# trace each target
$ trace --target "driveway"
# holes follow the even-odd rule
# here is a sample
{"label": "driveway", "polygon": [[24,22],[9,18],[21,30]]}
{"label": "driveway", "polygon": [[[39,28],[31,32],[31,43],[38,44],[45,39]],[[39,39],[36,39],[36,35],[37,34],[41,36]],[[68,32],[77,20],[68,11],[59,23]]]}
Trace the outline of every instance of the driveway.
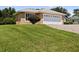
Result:
{"label": "driveway", "polygon": [[77,33],[79,34],[79,25],[48,25],[48,26],[59,29],[72,32]]}

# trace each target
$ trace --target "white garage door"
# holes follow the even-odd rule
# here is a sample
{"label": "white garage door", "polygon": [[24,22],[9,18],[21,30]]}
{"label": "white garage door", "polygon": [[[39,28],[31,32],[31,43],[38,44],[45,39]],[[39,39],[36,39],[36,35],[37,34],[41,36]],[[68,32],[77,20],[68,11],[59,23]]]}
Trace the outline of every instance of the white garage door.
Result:
{"label": "white garage door", "polygon": [[44,14],[43,18],[44,18],[43,24],[62,24],[61,17],[57,15],[54,15]]}

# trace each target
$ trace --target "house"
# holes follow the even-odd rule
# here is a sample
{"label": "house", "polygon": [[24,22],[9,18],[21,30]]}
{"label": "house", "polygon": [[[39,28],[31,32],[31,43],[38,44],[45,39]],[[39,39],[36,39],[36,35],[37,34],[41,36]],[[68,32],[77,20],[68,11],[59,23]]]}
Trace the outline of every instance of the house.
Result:
{"label": "house", "polygon": [[72,15],[71,20],[73,20],[73,24],[79,24],[79,16],[75,16],[77,15],[73,16]]}
{"label": "house", "polygon": [[36,23],[39,24],[63,24],[63,22],[65,14],[58,12],[46,9],[23,9],[25,10],[21,10],[17,12],[16,17],[16,24],[31,24],[31,23],[28,19],[29,16],[34,15],[38,15],[36,16],[40,17],[40,21]]}

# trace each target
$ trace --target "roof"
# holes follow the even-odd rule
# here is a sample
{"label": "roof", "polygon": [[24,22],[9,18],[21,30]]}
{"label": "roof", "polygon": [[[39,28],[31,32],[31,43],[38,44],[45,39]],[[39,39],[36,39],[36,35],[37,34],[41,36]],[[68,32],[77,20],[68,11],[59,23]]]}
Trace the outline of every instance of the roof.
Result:
{"label": "roof", "polygon": [[66,14],[55,11],[48,9],[38,9],[40,10],[36,9],[24,9],[17,12],[28,12],[39,13],[43,13],[56,14],[64,15]]}

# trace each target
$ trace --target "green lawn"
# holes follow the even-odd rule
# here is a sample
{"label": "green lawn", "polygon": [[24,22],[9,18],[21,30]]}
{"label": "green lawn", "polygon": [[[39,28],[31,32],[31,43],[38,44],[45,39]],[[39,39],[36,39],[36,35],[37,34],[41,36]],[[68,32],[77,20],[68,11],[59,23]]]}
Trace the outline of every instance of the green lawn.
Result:
{"label": "green lawn", "polygon": [[45,25],[0,25],[0,51],[5,51],[3,52],[7,51],[11,52],[10,51],[14,52],[13,51],[19,52],[18,51],[20,52],[21,51],[25,52],[24,51],[28,52],[35,51],[35,52],[38,51],[38,52],[41,51],[45,52],[46,51],[57,51],[55,52],[60,51],[79,51],[79,34],[71,33],[72,32],[67,32],[62,30],[58,30],[53,28],[51,28]]}

